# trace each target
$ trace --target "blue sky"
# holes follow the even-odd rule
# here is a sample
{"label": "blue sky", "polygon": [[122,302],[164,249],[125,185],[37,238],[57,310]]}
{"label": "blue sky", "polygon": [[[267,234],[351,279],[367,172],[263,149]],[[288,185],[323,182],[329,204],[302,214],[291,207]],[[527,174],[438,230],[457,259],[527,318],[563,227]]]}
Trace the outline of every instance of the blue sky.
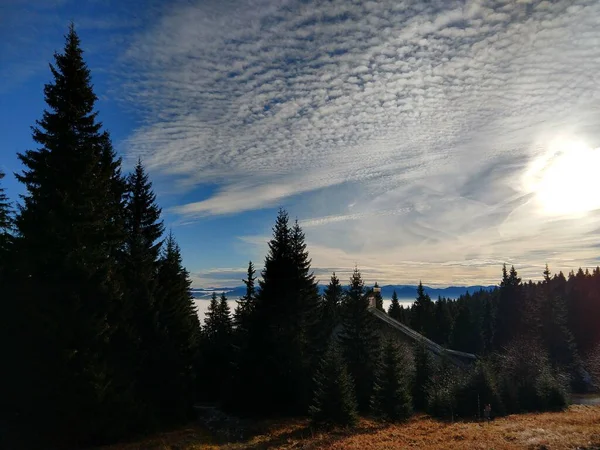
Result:
{"label": "blue sky", "polygon": [[42,87],[50,78],[48,67],[54,50],[60,50],[69,21],[74,19],[93,77],[100,116],[127,168],[141,156],[152,176],[167,226],[172,228],[183,249],[184,260],[197,287],[239,285],[249,258],[261,266],[277,208],[284,207],[304,225],[316,275],[325,282],[333,269],[345,279],[356,263],[368,282],[443,285],[496,283],[503,262],[514,263],[524,278],[539,278],[546,262],[555,270],[597,266],[600,223],[600,149],[600,3],[594,0],[352,1],[233,0],[225,1],[3,0],[0,4],[0,163],[11,198],[21,192],[11,173],[21,171],[15,153],[33,147],[29,128],[43,111]]}

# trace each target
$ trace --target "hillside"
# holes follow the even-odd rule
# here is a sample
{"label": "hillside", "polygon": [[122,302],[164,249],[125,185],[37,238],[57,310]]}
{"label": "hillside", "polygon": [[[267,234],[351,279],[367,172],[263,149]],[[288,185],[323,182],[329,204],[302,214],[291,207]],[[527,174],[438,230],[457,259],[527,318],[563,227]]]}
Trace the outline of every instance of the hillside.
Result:
{"label": "hillside", "polygon": [[128,444],[105,447],[96,450],[171,450],[228,449],[232,450],[273,448],[278,449],[396,449],[414,448],[425,449],[537,449],[560,450],[565,449],[600,450],[600,406],[573,405],[566,412],[514,415],[497,419],[488,424],[468,422],[446,423],[437,421],[425,416],[416,416],[405,424],[382,424],[366,419],[362,419],[355,430],[338,430],[327,433],[311,431],[306,420],[292,420],[262,423],[260,432],[251,439],[233,444],[220,442],[199,426],[192,426],[168,433],[164,433],[145,440]]}

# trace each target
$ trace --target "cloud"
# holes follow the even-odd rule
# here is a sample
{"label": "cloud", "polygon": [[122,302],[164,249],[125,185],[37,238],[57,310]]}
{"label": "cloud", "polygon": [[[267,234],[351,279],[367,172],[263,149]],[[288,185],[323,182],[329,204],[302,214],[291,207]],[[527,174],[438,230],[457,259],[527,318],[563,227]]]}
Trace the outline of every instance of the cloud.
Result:
{"label": "cloud", "polygon": [[[592,254],[582,245],[598,226],[596,213],[560,224],[541,213],[526,179],[529,165],[546,152],[557,135],[581,139],[593,147],[600,146],[598,102],[600,81],[599,2],[590,0],[508,2],[503,0],[354,2],[345,0],[309,2],[256,0],[252,2],[191,1],[172,8],[154,26],[137,35],[122,57],[123,101],[135,105],[144,116],[143,124],[122,144],[131,159],[141,155],[152,170],[175,178],[182,192],[207,184],[219,187],[211,196],[179,205],[171,211],[191,221],[205,216],[231,214],[291,203],[292,214],[301,217],[318,267],[352,267],[354,260],[366,268],[388,267],[386,276],[414,281],[427,273],[435,280],[497,279],[498,269],[486,263],[523,259],[522,270],[534,276],[546,258],[562,252],[557,264],[588,264]],[[423,262],[412,271],[408,263]]]}

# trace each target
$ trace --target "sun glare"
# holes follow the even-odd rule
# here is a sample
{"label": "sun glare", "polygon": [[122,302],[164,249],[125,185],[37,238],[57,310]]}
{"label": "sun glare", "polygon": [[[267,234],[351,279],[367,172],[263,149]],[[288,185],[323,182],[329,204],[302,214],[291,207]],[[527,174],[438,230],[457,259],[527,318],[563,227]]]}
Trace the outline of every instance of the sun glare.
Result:
{"label": "sun glare", "polygon": [[592,149],[582,142],[559,139],[552,142],[545,156],[535,161],[528,172],[529,187],[535,194],[537,202],[545,214],[569,216],[583,214],[596,209],[600,209],[600,148]]}

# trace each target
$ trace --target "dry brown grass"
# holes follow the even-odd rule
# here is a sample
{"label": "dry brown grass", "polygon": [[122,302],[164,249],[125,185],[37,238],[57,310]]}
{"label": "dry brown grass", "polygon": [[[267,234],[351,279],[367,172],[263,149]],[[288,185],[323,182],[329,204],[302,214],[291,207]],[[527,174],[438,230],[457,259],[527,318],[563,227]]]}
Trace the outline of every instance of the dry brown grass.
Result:
{"label": "dry brown grass", "polygon": [[219,443],[202,430],[192,427],[154,437],[141,442],[107,447],[102,450],[176,450],[223,449],[231,450],[276,448],[281,449],[405,449],[410,448],[459,450],[464,449],[600,449],[600,406],[571,406],[566,412],[518,415],[497,419],[491,423],[446,423],[437,421],[425,416],[416,416],[406,423],[397,425],[380,423],[363,418],[357,427],[351,430],[342,429],[328,432],[313,432],[306,420],[289,420],[277,422],[265,422],[260,425],[264,431],[247,441],[238,443]]}

